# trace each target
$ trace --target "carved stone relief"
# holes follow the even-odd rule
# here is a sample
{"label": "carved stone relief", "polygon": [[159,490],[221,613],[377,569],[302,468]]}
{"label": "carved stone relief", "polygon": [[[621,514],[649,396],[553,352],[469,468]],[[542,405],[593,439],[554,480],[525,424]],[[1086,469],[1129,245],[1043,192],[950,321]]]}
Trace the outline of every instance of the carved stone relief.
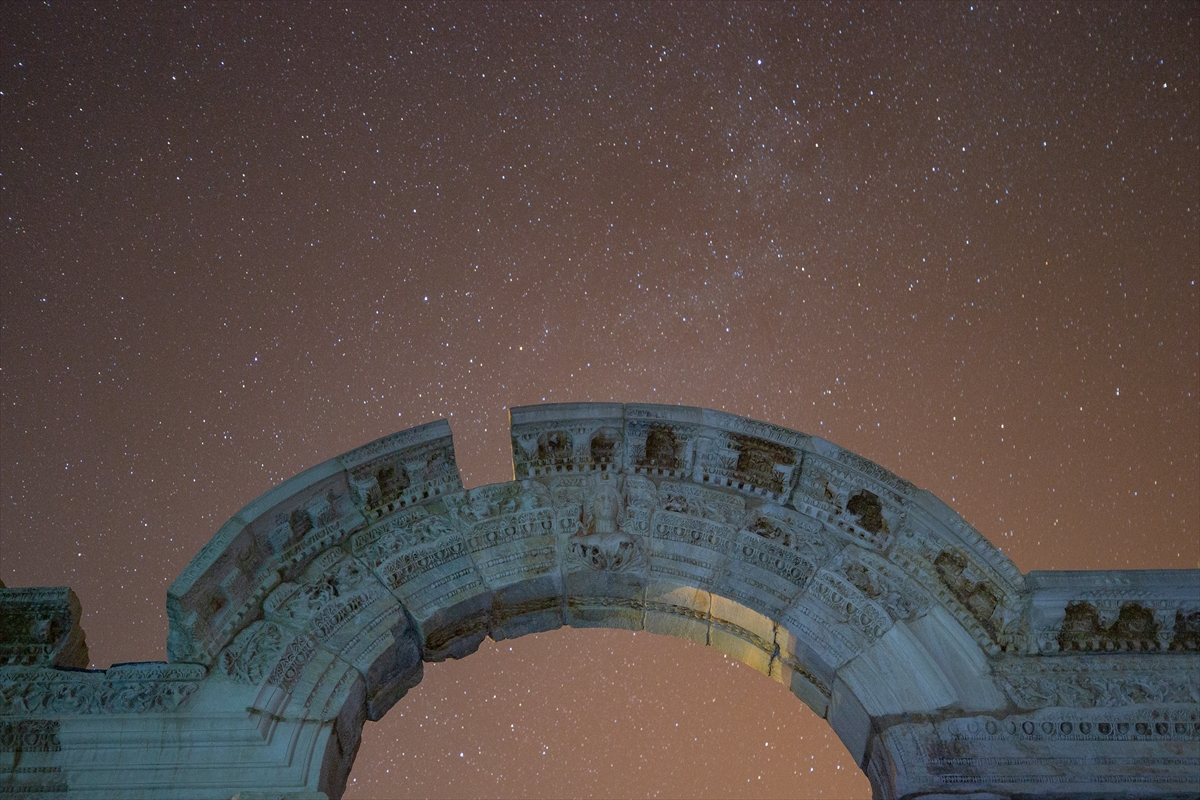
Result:
{"label": "carved stone relief", "polygon": [[265,678],[272,666],[287,637],[286,632],[277,624],[265,621],[258,621],[253,623],[237,635],[231,645],[222,652],[218,662],[221,670],[227,675],[237,680],[250,685],[258,685]]}
{"label": "carved stone relief", "polygon": [[1182,610],[1177,610],[1175,616],[1175,623],[1173,629],[1173,636],[1168,650],[1184,652],[1195,652],[1200,649],[1200,611],[1194,611],[1186,612]]}
{"label": "carved stone relief", "polygon": [[1072,602],[1067,605],[1063,625],[1058,636],[1059,651],[1063,652],[1076,651],[1134,651],[1159,649],[1158,628],[1153,611],[1136,602],[1131,601],[1123,604],[1116,620],[1105,627],[1095,606],[1087,602]]}
{"label": "carved stone relief", "polygon": [[[347,774],[364,717],[377,718],[421,676],[421,661],[467,656],[487,634],[499,639],[565,625],[641,628],[715,646],[780,681],[824,716],[868,771],[880,797],[960,794],[1097,796],[1176,787],[1200,782],[1200,571],[1035,573],[1025,576],[952,510],[881,467],[817,438],[717,412],[674,407],[575,404],[513,411],[514,482],[463,490],[444,422],[387,437],[315,467],[254,501],[226,524],[171,587],[169,655],[181,663],[119,666],[102,673],[60,669],[77,627],[69,607],[39,611],[31,594],[11,613],[11,589],[0,593],[0,715],[0,754],[23,754],[21,786],[66,793],[94,779],[96,730],[144,731],[109,743],[152,775],[208,775],[228,798],[227,775],[252,776],[255,785],[340,793],[327,776]],[[136,748],[152,720],[185,733],[186,743]],[[237,727],[221,769],[206,761],[218,746],[206,739],[225,718]],[[121,776],[140,787],[140,772]]]}
{"label": "carved stone relief", "polygon": [[368,514],[377,518],[391,512],[459,488],[460,484],[451,447],[441,442],[434,442],[395,454],[385,455],[355,466],[350,471],[350,482],[356,500]]}
{"label": "carved stone relief", "polygon": [[79,600],[69,588],[46,588],[5,589],[0,594],[0,666],[49,665],[86,667],[88,663],[87,647],[83,631],[78,625],[81,612]]}
{"label": "carved stone relief", "polygon": [[203,665],[150,663],[115,666],[106,671],[68,671],[46,668],[9,668],[0,670],[0,717],[51,715],[168,713],[177,711],[197,689],[206,672]]}
{"label": "carved stone relief", "polygon": [[[597,571],[624,572],[643,570],[648,566],[647,550],[641,536],[631,531],[632,517],[626,501],[624,478],[610,473],[599,473],[588,480],[577,528],[565,543],[568,563]],[[640,505],[644,508],[646,499],[639,494]],[[644,483],[636,483],[635,487],[644,487]]]}
{"label": "carved stone relief", "polygon": [[930,605],[930,597],[911,580],[898,571],[887,561],[872,553],[865,551],[857,551],[853,555],[847,554],[838,566],[838,571],[867,598],[879,604],[893,620],[900,621],[912,619]]}
{"label": "carved stone relief", "polygon": [[54,752],[62,750],[59,736],[60,724],[58,720],[25,719],[9,721],[0,721],[0,752]]}
{"label": "carved stone relief", "polygon": [[805,454],[795,489],[788,503],[801,512],[825,524],[849,541],[878,550],[885,550],[903,525],[906,517],[903,498],[884,485],[851,470],[841,463],[813,454]]}

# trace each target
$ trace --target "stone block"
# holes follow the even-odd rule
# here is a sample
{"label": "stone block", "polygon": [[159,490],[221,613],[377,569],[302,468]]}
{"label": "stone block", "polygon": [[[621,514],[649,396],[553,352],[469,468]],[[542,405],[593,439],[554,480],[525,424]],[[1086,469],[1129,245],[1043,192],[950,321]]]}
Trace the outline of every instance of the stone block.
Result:
{"label": "stone block", "polygon": [[882,731],[874,746],[868,771],[874,782],[885,783],[894,796],[923,796],[952,788],[962,794],[989,793],[1003,797],[1146,798],[1193,798],[1200,778],[1195,755],[1200,744],[1193,722],[1177,722],[1193,712],[1143,709],[1043,709],[1029,714],[959,717],[936,723],[899,723]]}
{"label": "stone block", "polygon": [[907,627],[937,664],[953,691],[957,705],[965,711],[979,711],[1000,708],[1006,704],[1006,699],[994,680],[988,659],[978,645],[945,609],[935,605],[925,614],[910,622],[900,624]]}
{"label": "stone block", "polygon": [[858,699],[854,690],[839,678],[833,682],[826,717],[837,736],[846,747],[856,764],[865,768],[866,764],[867,749],[873,736],[871,716]]}
{"label": "stone block", "polygon": [[709,644],[708,640],[711,597],[709,592],[693,587],[658,581],[652,581],[646,589],[645,614],[645,631],[688,640],[704,645]]}
{"label": "stone block", "polygon": [[746,501],[741,496],[678,480],[663,480],[659,485],[647,525],[651,575],[657,580],[678,585],[688,585],[711,591],[721,578],[736,546],[737,530],[745,514]]}
{"label": "stone block", "polygon": [[449,426],[444,419],[383,437],[340,456],[337,460],[347,474],[355,500],[368,520],[375,521],[403,509],[461,491],[462,483],[455,461],[453,443]]}
{"label": "stone block", "polygon": [[640,537],[628,535],[618,529],[572,536],[564,542],[563,575],[563,591],[565,598],[565,623],[574,627],[614,627],[640,631],[644,626],[645,588],[649,566],[645,544]]}
{"label": "stone block", "polygon": [[425,621],[445,609],[468,603],[485,606],[490,605],[490,594],[467,551],[461,536],[455,533],[398,553],[384,561],[375,570],[384,583],[425,629]]}
{"label": "stone block", "polygon": [[806,669],[798,669],[784,661],[777,659],[773,665],[772,677],[779,676],[779,682],[784,683],[794,695],[808,706],[814,713],[823,718],[829,715],[830,691],[827,685],[822,682],[810,671]]}
{"label": "stone block", "polygon": [[[724,569],[712,587],[713,594],[729,598],[765,616],[778,619],[784,610],[790,607],[800,591],[800,587],[790,582],[779,573],[788,569],[790,564],[781,558],[777,548],[766,542],[741,544],[737,549],[735,557],[731,556],[727,561]],[[771,565],[773,569],[764,568],[759,559]]]}
{"label": "stone block", "polygon": [[475,489],[448,499],[448,505],[457,521],[468,551],[486,585],[493,590],[560,573],[558,538],[555,531],[555,510],[549,488],[536,481],[526,480]]}
{"label": "stone block", "polygon": [[607,627],[631,630],[644,630],[645,604],[644,579],[640,576],[589,570],[569,571],[564,577],[566,595],[565,600],[564,623],[572,627]]}
{"label": "stone block", "polygon": [[493,599],[490,592],[481,591],[448,608],[434,610],[425,619],[413,615],[422,636],[422,659],[428,662],[444,661],[448,658],[462,658],[475,652],[491,631],[492,619],[491,611]]}
{"label": "stone block", "polygon": [[320,552],[341,541],[367,523],[353,503],[347,478],[336,458],[318,465],[275,487],[243,508],[220,529],[213,541],[222,544],[218,552],[205,548],[168,590],[168,611],[171,627],[168,643],[171,660],[191,660],[209,663],[257,613],[258,607],[279,582],[297,575]]}
{"label": "stone block", "polygon": [[288,657],[287,651],[261,689],[252,709],[262,713],[264,717],[279,717],[326,722],[341,714],[346,703],[351,700],[358,706],[365,706],[365,683],[361,672],[325,650],[315,647],[311,653],[305,653],[303,659]]}
{"label": "stone block", "polygon": [[377,721],[423,679],[423,665],[416,640],[411,638],[399,640],[395,647],[376,660],[367,671],[366,719]]}
{"label": "stone block", "polygon": [[928,714],[951,705],[958,699],[949,681],[933,657],[905,626],[895,626],[869,648],[838,670],[838,677],[854,694],[870,715],[877,716],[911,713]]}
{"label": "stone block", "polygon": [[1200,570],[1138,570],[1082,571],[1033,571],[1025,578],[1030,594],[1029,626],[1032,634],[1026,649],[1034,653],[1159,651],[1194,652],[1200,649]]}
{"label": "stone block", "polygon": [[775,626],[771,619],[754,610],[715,594],[711,598],[711,619],[709,635],[709,645],[743,662],[765,675],[770,675],[772,659],[775,653]]}
{"label": "stone block", "polygon": [[843,623],[829,606],[817,598],[806,593],[801,595],[795,603],[780,615],[778,638],[782,649],[801,655],[803,661],[814,669],[817,674],[832,676],[836,670],[864,649],[869,644],[862,633]]}
{"label": "stone block", "polygon": [[569,403],[550,406],[517,407],[510,410],[514,471],[514,478],[539,478],[620,469],[624,451],[623,406],[615,403]]}
{"label": "stone block", "polygon": [[84,632],[80,624],[81,606],[76,594],[68,587],[39,587],[35,588],[0,588],[0,666],[51,666],[87,668],[89,661]]}
{"label": "stone block", "polygon": [[698,441],[705,425],[701,409],[678,406],[667,406],[647,404],[626,404],[624,408],[624,451],[623,470],[630,474],[640,474],[659,479],[691,479]]}
{"label": "stone block", "polygon": [[557,571],[549,574],[542,574],[497,590],[493,595],[491,636],[495,640],[517,638],[526,634],[555,630],[564,625],[564,602],[561,576]]}

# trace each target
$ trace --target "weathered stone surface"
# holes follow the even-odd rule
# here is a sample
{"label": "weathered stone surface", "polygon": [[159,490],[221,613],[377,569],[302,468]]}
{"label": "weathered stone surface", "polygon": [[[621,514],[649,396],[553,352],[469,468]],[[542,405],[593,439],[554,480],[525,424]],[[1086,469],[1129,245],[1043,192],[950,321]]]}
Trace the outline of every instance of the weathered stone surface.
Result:
{"label": "weathered stone surface", "polygon": [[221,528],[168,591],[170,664],[122,664],[102,672],[66,668],[87,666],[77,602],[67,589],[0,589],[0,781],[19,796],[312,798],[341,795],[367,719],[378,719],[420,679],[424,662],[468,656],[484,638],[510,638],[563,626],[628,628],[676,636],[718,648],[783,684],[827,720],[868,774],[878,797],[1193,797],[1200,791],[1200,571],[1035,572],[1025,575],[945,504],[877,465],[816,437],[706,409],[605,403],[512,409],[513,482],[463,490],[445,422],[396,433],[308,470],[250,503]]}
{"label": "weathered stone surface", "polygon": [[74,592],[66,587],[47,587],[8,589],[0,585],[0,666],[55,666],[85,668],[89,662],[84,632],[80,626],[81,606]]}

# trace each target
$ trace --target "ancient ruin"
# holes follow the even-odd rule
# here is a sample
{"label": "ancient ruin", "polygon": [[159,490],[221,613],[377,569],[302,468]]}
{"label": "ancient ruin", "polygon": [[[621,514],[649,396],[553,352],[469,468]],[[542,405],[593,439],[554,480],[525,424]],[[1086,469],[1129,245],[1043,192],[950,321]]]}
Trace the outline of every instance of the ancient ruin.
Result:
{"label": "ancient ruin", "polygon": [[512,409],[513,481],[463,491],[446,421],[396,433],[313,467],[254,500],[224,525],[169,588],[168,663],[126,664],[89,672],[77,601],[69,589],[0,589],[0,792],[9,796],[88,798],[334,798],[342,794],[365,720],[377,720],[422,678],[423,662],[468,656],[488,636],[498,640],[567,626],[628,628],[681,637],[717,648],[782,683],[833,727],[883,798],[1196,797],[1200,792],[1200,570],[1033,572],[1026,575],[944,503],[883,468],[817,437],[715,411],[656,405],[568,404]]}

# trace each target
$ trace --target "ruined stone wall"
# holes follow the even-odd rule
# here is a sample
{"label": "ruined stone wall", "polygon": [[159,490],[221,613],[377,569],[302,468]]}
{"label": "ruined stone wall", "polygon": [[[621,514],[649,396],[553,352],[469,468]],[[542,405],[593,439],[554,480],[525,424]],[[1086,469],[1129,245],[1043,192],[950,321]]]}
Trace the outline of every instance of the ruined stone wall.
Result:
{"label": "ruined stone wall", "polygon": [[711,410],[651,405],[565,404],[512,410],[513,482],[463,490],[447,424],[440,422],[394,434],[312,468],[256,499],[222,527],[168,590],[168,662],[88,671],[77,600],[66,589],[0,590],[0,790],[21,797],[338,797],[344,787],[365,719],[378,719],[421,678],[423,662],[470,655],[485,637],[506,638],[562,627],[619,627],[677,636],[718,648],[785,685],[830,724],[862,766],[879,797],[1116,797],[1196,797],[1200,785],[1200,571],[1035,572],[1025,575],[945,504],[877,465],[816,437]]}

